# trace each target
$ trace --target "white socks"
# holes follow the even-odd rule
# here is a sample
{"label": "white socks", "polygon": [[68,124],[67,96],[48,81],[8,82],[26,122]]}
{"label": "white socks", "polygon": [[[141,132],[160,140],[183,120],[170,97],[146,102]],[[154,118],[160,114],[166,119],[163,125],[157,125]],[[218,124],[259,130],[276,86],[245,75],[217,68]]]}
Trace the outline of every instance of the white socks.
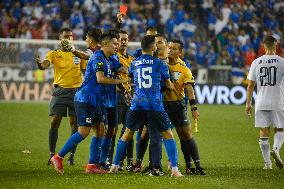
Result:
{"label": "white socks", "polygon": [[172,172],[178,172],[178,167],[176,166],[177,167],[172,167]]}
{"label": "white socks", "polygon": [[264,161],[267,164],[271,164],[270,155],[270,148],[269,137],[260,137],[259,140],[259,144],[262,154]]}
{"label": "white socks", "polygon": [[284,132],[277,131],[274,135],[274,141],[273,150],[278,153],[279,153],[279,149],[280,150],[282,145],[284,141]]}

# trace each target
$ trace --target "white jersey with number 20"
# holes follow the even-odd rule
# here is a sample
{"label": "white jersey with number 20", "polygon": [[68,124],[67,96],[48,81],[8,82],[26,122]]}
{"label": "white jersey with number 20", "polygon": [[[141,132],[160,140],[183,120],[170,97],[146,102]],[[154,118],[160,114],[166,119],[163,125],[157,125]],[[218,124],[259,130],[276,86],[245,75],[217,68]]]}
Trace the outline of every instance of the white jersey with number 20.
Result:
{"label": "white jersey with number 20", "polygon": [[255,106],[255,110],[284,110],[284,59],[277,55],[263,55],[253,61],[249,72],[248,79],[256,82],[257,90],[257,96]]}

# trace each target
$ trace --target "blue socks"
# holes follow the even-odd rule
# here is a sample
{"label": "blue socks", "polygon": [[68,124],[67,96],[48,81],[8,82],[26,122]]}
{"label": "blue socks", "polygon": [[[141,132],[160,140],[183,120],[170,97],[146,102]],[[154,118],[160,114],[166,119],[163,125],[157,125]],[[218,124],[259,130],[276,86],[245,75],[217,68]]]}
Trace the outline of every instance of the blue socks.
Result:
{"label": "blue socks", "polygon": [[166,152],[170,160],[172,167],[177,167],[178,161],[178,155],[176,143],[174,139],[164,139],[164,143],[166,150]]}
{"label": "blue socks", "polygon": [[112,138],[105,137],[101,146],[100,160],[99,163],[106,163],[106,161],[108,154],[110,146],[112,139]]}
{"label": "blue socks", "polygon": [[90,151],[89,164],[97,164],[99,162],[100,150],[103,139],[104,138],[100,138],[93,136],[92,139],[90,146]]}
{"label": "blue socks", "polygon": [[60,157],[64,158],[65,155],[79,143],[83,140],[84,140],[84,139],[79,132],[77,132],[73,134],[67,141],[64,145],[63,147],[58,154]]}
{"label": "blue socks", "polygon": [[117,144],[116,154],[114,160],[113,164],[117,166],[119,165],[121,159],[123,154],[125,153],[127,146],[127,142],[124,141],[120,139],[119,140]]}

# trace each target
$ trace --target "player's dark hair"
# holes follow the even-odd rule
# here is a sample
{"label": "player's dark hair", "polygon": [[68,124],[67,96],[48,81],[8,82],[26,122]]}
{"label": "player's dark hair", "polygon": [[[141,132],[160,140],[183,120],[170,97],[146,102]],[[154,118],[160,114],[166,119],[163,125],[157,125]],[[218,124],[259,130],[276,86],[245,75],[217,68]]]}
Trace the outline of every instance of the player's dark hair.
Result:
{"label": "player's dark hair", "polygon": [[167,38],[163,35],[159,33],[154,36],[156,37],[162,37],[165,41],[166,42],[167,42]]}
{"label": "player's dark hair", "polygon": [[64,27],[60,29],[59,33],[60,35],[64,32],[72,32],[72,30],[71,29],[67,27]]}
{"label": "player's dark hair", "polygon": [[123,34],[127,34],[128,36],[128,33],[124,30],[119,30],[119,35],[120,33]]}
{"label": "player's dark hair", "polygon": [[151,49],[149,48],[153,47],[151,46],[155,44],[155,36],[149,35],[148,36],[144,36],[141,42],[141,47],[143,51],[147,51]]}
{"label": "player's dark hair", "polygon": [[153,27],[149,26],[151,27],[147,27],[146,30],[146,32],[150,30],[153,31],[157,31],[157,28]]}
{"label": "player's dark hair", "polygon": [[97,28],[92,28],[87,31],[87,35],[93,38],[93,39],[96,43],[100,43],[101,42],[101,38],[102,34],[101,30]]}
{"label": "player's dark hair", "polygon": [[182,50],[184,46],[183,42],[181,40],[177,39],[174,39],[170,42],[174,43],[178,43],[180,46],[180,50]]}
{"label": "player's dark hair", "polygon": [[105,41],[109,41],[114,38],[118,39],[118,35],[112,31],[108,31],[108,32],[102,34],[101,37],[101,42]]}
{"label": "player's dark hair", "polygon": [[275,46],[277,42],[276,38],[275,38],[271,35],[265,37],[263,42],[265,46],[267,46],[269,48],[273,48]]}

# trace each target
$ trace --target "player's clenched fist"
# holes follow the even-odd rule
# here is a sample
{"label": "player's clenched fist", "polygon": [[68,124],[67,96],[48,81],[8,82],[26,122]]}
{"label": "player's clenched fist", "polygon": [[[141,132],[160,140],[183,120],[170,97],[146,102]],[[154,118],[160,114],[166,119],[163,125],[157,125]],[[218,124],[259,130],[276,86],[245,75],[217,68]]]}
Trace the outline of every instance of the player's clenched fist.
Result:
{"label": "player's clenched fist", "polygon": [[62,39],[60,42],[60,45],[63,51],[70,52],[74,52],[75,50],[75,48],[71,40],[66,39]]}

